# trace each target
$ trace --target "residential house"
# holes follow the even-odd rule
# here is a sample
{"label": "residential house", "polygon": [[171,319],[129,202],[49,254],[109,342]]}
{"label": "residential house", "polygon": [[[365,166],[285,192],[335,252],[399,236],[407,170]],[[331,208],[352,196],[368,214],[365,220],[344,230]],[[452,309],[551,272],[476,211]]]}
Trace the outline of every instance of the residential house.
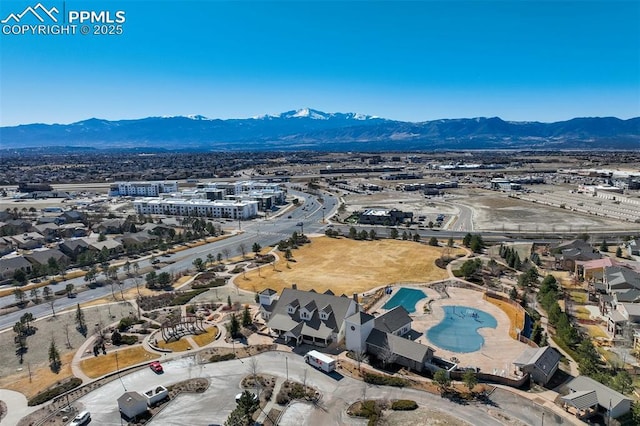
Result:
{"label": "residential house", "polygon": [[139,232],[137,233],[127,233],[120,237],[117,237],[116,240],[121,242],[125,251],[129,248],[135,248],[146,247],[156,243],[159,238],[157,235],[150,234],[146,232]]}
{"label": "residential house", "polygon": [[89,244],[89,250],[100,252],[102,252],[104,248],[110,256],[116,254],[123,252],[123,248],[122,243],[114,239],[108,238],[103,241],[97,241],[96,239],[87,237],[83,239]]}
{"label": "residential house", "polygon": [[[329,294],[321,294],[310,291],[300,291],[294,283],[293,288],[284,289],[280,297],[273,302],[273,306],[261,307],[261,312],[268,312],[267,326],[287,343],[291,342],[297,346],[303,342],[323,347],[339,341],[343,338],[345,330],[344,319],[357,311],[357,300],[346,297],[339,297]],[[265,300],[275,300],[267,294],[263,294]]]}
{"label": "residential house", "polygon": [[75,261],[81,253],[89,250],[89,243],[83,239],[78,238],[76,239],[69,239],[62,242],[58,245],[59,250],[69,257]]}
{"label": "residential house", "polygon": [[34,226],[35,230],[39,233],[44,237],[46,242],[50,242],[54,241],[58,236],[58,226],[54,223],[45,223],[39,224]]}
{"label": "residential house", "polygon": [[83,212],[76,210],[67,210],[60,215],[60,217],[64,219],[64,223],[77,223],[82,222],[86,219],[86,214]]}
{"label": "residential house", "polygon": [[121,219],[106,219],[92,227],[92,231],[97,233],[104,234],[118,234],[122,233],[122,228],[125,221]]}
{"label": "residential house", "polygon": [[628,241],[625,245],[625,246],[628,256],[632,257],[635,256],[640,256],[640,239],[633,239]]}
{"label": "residential house", "polygon": [[602,256],[599,251],[595,249],[589,244],[581,239],[578,239],[567,242],[558,244],[551,247],[551,251],[555,258],[555,268],[570,271],[576,271],[576,261],[587,261],[601,258]]}
{"label": "residential house", "polygon": [[58,232],[60,237],[65,238],[77,238],[87,236],[88,231],[85,225],[81,223],[75,222],[73,223],[66,223],[59,226]]}
{"label": "residential house", "polygon": [[418,372],[424,371],[433,359],[434,349],[404,337],[411,329],[411,319],[408,313],[402,306],[398,306],[377,317],[359,311],[345,319],[346,326],[345,343],[347,349],[353,351],[364,351],[384,361],[389,357],[394,358],[392,362]]}
{"label": "residential house", "polygon": [[532,380],[541,385],[546,385],[557,370],[562,355],[555,349],[548,346],[537,348],[529,347],[524,350],[513,363],[524,374],[529,373]]}
{"label": "residential house", "polygon": [[33,266],[37,265],[41,267],[47,267],[49,263],[49,259],[53,258],[58,265],[65,265],[69,264],[69,258],[63,253],[57,249],[52,249],[44,248],[46,249],[34,250],[28,254],[23,255]]}
{"label": "residential house", "polygon": [[591,283],[602,282],[605,269],[614,266],[618,266],[622,264],[611,257],[603,257],[603,258],[586,261],[575,261],[575,272],[578,277],[582,278],[586,281]]}
{"label": "residential house", "polygon": [[32,268],[32,264],[26,259],[22,256],[15,256],[11,257],[0,258],[0,279],[12,279],[16,271],[20,269],[21,270],[28,274],[31,273]]}
{"label": "residential house", "polygon": [[21,234],[17,235],[14,235],[10,237],[14,242],[17,247],[24,250],[31,250],[40,247],[44,244],[45,240],[44,236],[36,232],[30,232]]}
{"label": "residential house", "polygon": [[576,415],[580,417],[589,415],[592,413],[599,412],[604,414],[606,418],[617,418],[626,414],[631,410],[632,399],[586,376],[578,376],[567,383],[567,387],[571,392],[561,398],[566,407],[573,407],[576,411]]}
{"label": "residential house", "polygon": [[7,237],[0,237],[0,257],[8,254],[14,251],[15,249],[14,243],[13,240]]}

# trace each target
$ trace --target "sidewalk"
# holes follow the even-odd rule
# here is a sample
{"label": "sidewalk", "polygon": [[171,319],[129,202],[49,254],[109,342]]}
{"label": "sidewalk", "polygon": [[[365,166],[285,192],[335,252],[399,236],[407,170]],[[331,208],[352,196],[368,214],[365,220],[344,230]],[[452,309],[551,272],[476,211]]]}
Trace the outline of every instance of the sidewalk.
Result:
{"label": "sidewalk", "polygon": [[0,389],[0,401],[2,401],[6,404],[7,410],[7,414],[0,423],[8,425],[16,425],[23,417],[40,408],[39,406],[33,407],[28,406],[26,397],[22,394],[18,392],[5,389]]}

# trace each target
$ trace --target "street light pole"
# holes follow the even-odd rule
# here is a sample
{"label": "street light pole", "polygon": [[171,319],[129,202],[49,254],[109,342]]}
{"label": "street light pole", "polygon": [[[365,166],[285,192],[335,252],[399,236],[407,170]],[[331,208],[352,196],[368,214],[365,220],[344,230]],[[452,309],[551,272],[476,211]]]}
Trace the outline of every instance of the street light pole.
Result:
{"label": "street light pole", "polygon": [[288,358],[289,357],[285,356],[285,360],[286,372],[286,380],[288,383]]}

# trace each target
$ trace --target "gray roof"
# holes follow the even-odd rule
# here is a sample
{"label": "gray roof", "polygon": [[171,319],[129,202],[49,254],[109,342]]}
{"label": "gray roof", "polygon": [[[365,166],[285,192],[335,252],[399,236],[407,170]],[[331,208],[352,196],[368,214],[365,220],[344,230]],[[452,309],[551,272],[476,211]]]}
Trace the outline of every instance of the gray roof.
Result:
{"label": "gray roof", "polygon": [[21,256],[14,256],[16,257],[4,258],[0,259],[0,275],[4,276],[4,275],[8,273],[12,274],[18,269],[30,269],[32,265],[28,260]]}
{"label": "gray roof", "polygon": [[384,332],[374,328],[369,335],[366,341],[370,351],[375,355],[382,349],[388,346],[393,353],[398,356],[424,364],[424,362],[429,360],[432,356],[433,350],[429,347],[408,339]]}
{"label": "gray roof", "polygon": [[132,405],[136,402],[142,402],[147,403],[147,399],[139,393],[135,391],[128,391],[119,397],[117,401],[120,406]]}
{"label": "gray roof", "polygon": [[[339,331],[343,321],[352,303],[356,303],[351,299],[346,297],[338,297],[331,295],[286,288],[288,289],[284,289],[278,300],[274,304],[273,313],[267,324],[269,328],[286,331],[291,330],[299,323],[305,323],[301,331],[303,335],[326,338],[333,332],[337,333]],[[287,306],[291,304],[295,306],[315,307],[320,306],[326,307],[330,305],[332,312],[326,320],[321,320],[317,308],[314,312],[311,318],[307,320],[301,320],[299,310],[290,315],[287,310]]]}
{"label": "gray roof", "polygon": [[518,366],[522,367],[523,366],[534,365],[537,369],[541,371],[546,375],[553,371],[560,360],[561,356],[559,352],[549,346],[537,348],[529,347],[524,350],[513,363]]}
{"label": "gray roof", "polygon": [[82,239],[68,239],[58,245],[62,248],[64,248],[70,251],[74,251],[78,248],[88,248],[90,244],[86,241]]}
{"label": "gray roof", "polygon": [[359,311],[345,319],[352,323],[360,325],[364,324],[370,321],[371,320],[375,319],[375,317],[367,313],[362,311]]}
{"label": "gray roof", "polygon": [[620,266],[613,266],[605,269],[604,276],[605,276],[605,280],[610,287],[615,288],[615,287],[622,288],[624,287],[629,288],[631,287],[640,288],[640,274],[628,268]]}
{"label": "gray roof", "polygon": [[397,306],[389,311],[375,318],[375,323],[374,327],[382,331],[392,333],[396,331],[412,321],[408,313],[405,308],[401,306]]}
{"label": "gray roof", "polygon": [[598,400],[596,391],[592,390],[582,391],[574,392],[560,398],[565,401],[574,407],[581,410],[588,408],[594,407],[598,404]]}
{"label": "gray roof", "polygon": [[258,294],[266,295],[270,296],[275,294],[278,293],[274,290],[269,288],[267,288],[263,290]]}
{"label": "gray roof", "polygon": [[621,304],[630,316],[640,316],[640,304],[636,303],[621,303]]}
{"label": "gray roof", "polygon": [[617,405],[626,400],[632,400],[632,399],[586,376],[579,376],[567,383],[567,387],[574,392],[585,391],[595,391],[597,395],[597,402],[603,407],[608,408],[610,401],[612,409],[617,406]]}
{"label": "gray roof", "polygon": [[48,249],[44,250],[35,250],[30,254],[26,254],[24,257],[33,263],[37,263],[41,265],[46,265],[49,259],[53,257],[57,261],[64,261],[68,260],[68,257],[58,249]]}
{"label": "gray roof", "polygon": [[640,300],[640,290],[635,288],[624,291],[620,291],[615,293],[616,299],[619,302],[639,302]]}

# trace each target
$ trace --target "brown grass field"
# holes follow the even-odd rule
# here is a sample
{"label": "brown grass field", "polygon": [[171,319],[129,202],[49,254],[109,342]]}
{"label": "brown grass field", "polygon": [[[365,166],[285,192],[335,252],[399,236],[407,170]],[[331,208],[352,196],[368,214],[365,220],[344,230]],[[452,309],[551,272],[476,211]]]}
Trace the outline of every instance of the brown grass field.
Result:
{"label": "brown grass field", "polygon": [[[330,288],[335,294],[347,294],[363,292],[379,286],[400,282],[428,282],[447,278],[447,272],[435,266],[435,260],[441,256],[443,249],[413,242],[396,240],[357,241],[345,238],[316,237],[311,239],[311,243],[293,251],[293,261],[287,262],[281,253],[277,254],[282,258],[275,264],[275,269],[270,265],[263,266],[260,271],[254,270],[246,273],[246,277],[238,276],[235,280],[236,285],[245,290],[260,291],[267,287],[279,291],[296,283],[299,289],[306,290],[313,289],[321,293]],[[451,255],[458,254],[453,249]]]}
{"label": "brown grass field", "polygon": [[175,352],[180,352],[188,350],[193,345],[183,336],[180,340],[176,341],[172,341],[167,343],[164,339],[158,339],[156,346],[163,349],[168,349]]}
{"label": "brown grass field", "polygon": [[524,317],[517,309],[517,308],[506,302],[493,298],[485,297],[484,299],[488,302],[493,304],[497,306],[506,313],[509,319],[510,323],[510,327],[509,334],[513,339],[517,339],[517,335],[516,328],[519,328],[521,331],[524,327]]}
{"label": "brown grass field", "polygon": [[52,372],[48,364],[31,365],[31,380],[29,379],[28,368],[25,363],[23,370],[19,373],[4,377],[0,381],[0,388],[13,390],[22,393],[29,399],[38,393],[62,380],[72,377],[71,366],[71,361],[73,358],[74,353],[68,353],[61,356],[62,367],[58,374]]}
{"label": "brown grass field", "polygon": [[218,332],[218,328],[214,326],[207,329],[207,333],[192,336],[193,341],[200,347],[206,346],[208,344],[214,341]]}
{"label": "brown grass field", "polygon": [[[85,359],[80,362],[80,367],[86,375],[92,378],[97,378],[111,372],[116,371],[116,359],[115,352],[110,352],[106,355],[102,355]],[[150,361],[159,357],[159,355],[148,352],[141,346],[138,346],[117,351],[118,355],[118,361],[117,366],[121,369],[146,361]]]}

